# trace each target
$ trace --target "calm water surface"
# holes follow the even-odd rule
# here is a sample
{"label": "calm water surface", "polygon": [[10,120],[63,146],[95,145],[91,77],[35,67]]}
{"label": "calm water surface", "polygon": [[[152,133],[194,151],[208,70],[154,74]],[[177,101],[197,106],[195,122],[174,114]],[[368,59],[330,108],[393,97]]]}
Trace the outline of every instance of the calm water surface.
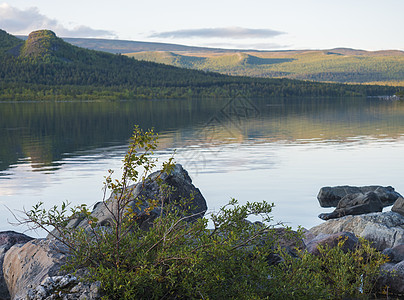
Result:
{"label": "calm water surface", "polygon": [[176,161],[186,168],[208,202],[209,209],[214,210],[225,204],[232,196],[241,202],[264,200],[276,203],[273,213],[275,221],[281,221],[295,228],[299,225],[309,228],[322,222],[316,215],[326,210],[318,206],[316,196],[320,187],[338,185],[392,185],[399,193],[404,193],[404,103],[382,101],[375,99],[247,99],[240,97],[233,99],[181,100],[164,100],[125,102],[82,102],[0,103],[0,230],[24,230],[12,226],[13,217],[9,210],[18,214],[18,210],[28,209],[41,200],[48,207],[68,200],[74,204],[94,204],[102,199],[102,183],[108,169],[119,170],[134,123],[145,129],[154,127],[160,136],[160,148],[156,154],[162,162],[176,149]]}

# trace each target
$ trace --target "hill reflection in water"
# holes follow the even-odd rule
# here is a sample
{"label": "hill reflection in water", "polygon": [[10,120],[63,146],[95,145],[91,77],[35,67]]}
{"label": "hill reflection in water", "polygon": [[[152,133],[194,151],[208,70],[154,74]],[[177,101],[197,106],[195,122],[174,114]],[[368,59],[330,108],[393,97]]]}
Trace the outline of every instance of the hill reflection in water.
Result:
{"label": "hill reflection in water", "polygon": [[[234,196],[242,201],[267,200],[276,204],[274,215],[276,220],[281,220],[295,227],[299,224],[308,227],[318,224],[317,213],[324,211],[317,205],[316,194],[321,186],[345,184],[358,185],[377,184],[394,186],[398,192],[404,193],[402,153],[404,146],[404,104],[400,102],[387,102],[374,99],[247,99],[241,97],[233,99],[127,101],[118,102],[0,103],[0,203],[14,209],[28,208],[40,200],[52,205],[67,199],[76,204],[84,202],[90,205],[101,199],[102,182],[107,169],[119,169],[133,125],[138,124],[145,129],[153,127],[159,133],[160,148],[157,155],[163,159],[168,157],[177,148],[176,161],[184,165],[207,200],[210,209],[217,208]],[[0,212],[3,220],[10,218],[10,213],[3,208]],[[0,230],[10,229],[10,225],[5,220],[0,226]]]}

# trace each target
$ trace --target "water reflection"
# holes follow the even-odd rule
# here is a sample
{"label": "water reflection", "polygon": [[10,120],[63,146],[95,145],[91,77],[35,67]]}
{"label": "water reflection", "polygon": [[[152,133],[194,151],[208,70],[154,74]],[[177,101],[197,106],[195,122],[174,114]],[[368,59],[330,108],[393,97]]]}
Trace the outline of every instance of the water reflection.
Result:
{"label": "water reflection", "polygon": [[[403,177],[402,152],[404,148],[404,104],[400,102],[386,102],[375,99],[307,99],[233,99],[167,100],[124,102],[0,103],[0,202],[14,209],[28,208],[40,200],[50,204],[67,199],[78,204],[83,202],[92,204],[101,199],[102,183],[107,169],[119,170],[134,123],[145,129],[153,127],[159,134],[160,148],[157,155],[163,159],[169,157],[173,150],[177,149],[176,160],[184,165],[208,201],[211,209],[222,205],[232,196],[244,201],[263,200],[274,201],[277,205],[277,215],[284,221],[309,227],[320,221],[315,218],[320,211],[315,196],[321,186],[342,184],[363,185],[374,184],[391,185],[404,194],[404,186],[399,179]],[[10,228],[5,220],[0,226],[0,230]],[[0,214],[4,216],[9,213],[4,209]]]}
{"label": "water reflection", "polygon": [[154,127],[161,135],[161,148],[178,148],[195,145],[205,148],[209,145],[239,143],[247,141],[254,142],[268,142],[283,141],[303,143],[310,142],[348,142],[366,137],[398,139],[402,134],[404,125],[404,105],[399,102],[383,102],[378,100],[362,99],[287,99],[253,100],[253,113],[240,117],[229,110],[229,99],[181,100],[176,101],[170,100],[122,102],[0,103],[0,138],[2,142],[0,149],[0,170],[4,176],[6,170],[28,157],[35,170],[54,171],[61,167],[59,161],[80,151],[116,145],[124,145],[129,137],[134,123],[144,128]]}

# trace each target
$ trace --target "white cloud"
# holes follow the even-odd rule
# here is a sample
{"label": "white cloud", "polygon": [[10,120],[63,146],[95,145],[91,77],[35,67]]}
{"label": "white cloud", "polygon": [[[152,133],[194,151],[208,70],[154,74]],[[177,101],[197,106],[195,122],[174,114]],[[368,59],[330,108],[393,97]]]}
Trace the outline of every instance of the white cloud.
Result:
{"label": "white cloud", "polygon": [[25,35],[35,30],[44,29],[48,29],[54,31],[58,36],[69,37],[117,37],[114,33],[110,31],[97,29],[82,25],[71,29],[64,26],[54,19],[52,19],[40,13],[37,7],[31,7],[24,10],[13,7],[6,3],[2,3],[0,6],[0,28],[12,34],[21,34]]}
{"label": "white cloud", "polygon": [[256,39],[269,38],[284,34],[283,32],[278,31],[270,29],[256,29],[237,27],[226,27],[224,28],[211,28],[189,29],[178,30],[165,32],[154,33],[148,37],[155,38],[192,38],[196,37],[201,38],[217,38],[240,39]]}

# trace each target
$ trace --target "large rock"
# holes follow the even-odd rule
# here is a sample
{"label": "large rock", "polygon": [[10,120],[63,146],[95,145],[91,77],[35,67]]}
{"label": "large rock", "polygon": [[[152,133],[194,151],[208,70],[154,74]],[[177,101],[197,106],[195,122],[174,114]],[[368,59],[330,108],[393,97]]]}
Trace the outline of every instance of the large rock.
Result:
{"label": "large rock", "polygon": [[366,194],[360,193],[353,194],[349,194],[343,197],[339,202],[336,208],[333,212],[329,213],[323,213],[319,215],[319,218],[326,220],[333,219],[348,215],[357,215],[375,212],[381,212],[383,209],[383,205],[378,195],[374,192],[367,192]]}
{"label": "large rock", "polygon": [[349,232],[338,232],[340,233],[328,234],[321,234],[309,241],[306,241],[306,250],[311,253],[317,256],[321,254],[318,248],[320,246],[332,248],[336,247],[341,240],[345,241],[341,248],[341,249],[345,254],[349,251],[354,251],[357,247],[359,245],[359,241],[357,237],[353,234]]}
{"label": "large rock", "polygon": [[25,234],[19,233],[12,231],[5,231],[0,233],[0,299],[9,299],[10,295],[8,291],[7,285],[4,279],[3,272],[3,267],[4,257],[7,252],[13,245],[18,244],[23,244],[33,239]]}
{"label": "large rock", "polygon": [[391,210],[400,214],[404,216],[404,199],[403,197],[399,197],[395,202],[392,208],[391,209]]}
{"label": "large rock", "polygon": [[66,256],[60,251],[64,249],[59,243],[54,240],[32,240],[24,244],[17,244],[12,247],[7,252],[4,258],[3,270],[4,274],[4,278],[8,288],[12,300],[25,299],[30,288],[40,285],[45,278],[59,275],[60,268],[65,261]]}
{"label": "large rock", "polygon": [[388,263],[384,264],[381,268],[381,275],[377,282],[376,289],[381,291],[388,287],[389,295],[400,295],[404,294],[404,261],[400,261],[402,262],[396,264],[394,263]]}
{"label": "large rock", "polygon": [[392,205],[401,195],[395,191],[393,187],[389,186],[385,187],[381,186],[365,186],[361,187],[349,186],[336,186],[334,187],[322,187],[319,192],[317,197],[321,207],[336,207],[341,199],[350,194],[356,194],[360,193],[365,194],[369,192],[373,192],[378,195],[384,207]]}
{"label": "large rock", "polygon": [[391,248],[400,244],[404,243],[404,216],[394,212],[390,211],[389,212],[373,213],[354,216],[347,216],[325,222],[310,229],[310,233],[315,236],[322,234],[332,234],[342,232],[351,232],[357,236],[363,237],[372,242],[374,247],[379,250],[382,250],[386,248]]}
{"label": "large rock", "polygon": [[404,244],[400,244],[392,248],[388,248],[384,249],[382,253],[388,256],[389,260],[389,262],[394,263],[398,263],[404,260]]}
{"label": "large rock", "polygon": [[[128,191],[131,193],[129,206],[134,212],[138,212],[142,217],[137,220],[141,229],[148,229],[151,225],[154,219],[161,215],[162,207],[174,201],[189,199],[189,208],[187,212],[194,215],[190,220],[203,216],[207,209],[207,204],[199,189],[194,186],[187,172],[180,164],[176,164],[174,168],[170,174],[162,173],[159,171],[153,173],[142,182],[128,187]],[[96,204],[91,214],[98,219],[98,224],[102,226],[110,226],[113,222],[113,217],[111,212],[117,213],[117,203],[115,195],[113,195],[105,202],[100,202]],[[90,227],[87,220],[79,219],[75,219],[70,222],[68,227],[72,228],[79,227],[86,229]],[[139,200],[150,200],[158,200],[158,205],[147,213],[144,212],[149,209],[148,201],[141,201],[140,208],[138,205]],[[171,193],[167,194],[167,191],[160,188],[158,181],[167,186],[171,189]],[[183,207],[179,207],[180,211],[185,212],[187,211]],[[51,233],[57,235],[56,230]]]}

